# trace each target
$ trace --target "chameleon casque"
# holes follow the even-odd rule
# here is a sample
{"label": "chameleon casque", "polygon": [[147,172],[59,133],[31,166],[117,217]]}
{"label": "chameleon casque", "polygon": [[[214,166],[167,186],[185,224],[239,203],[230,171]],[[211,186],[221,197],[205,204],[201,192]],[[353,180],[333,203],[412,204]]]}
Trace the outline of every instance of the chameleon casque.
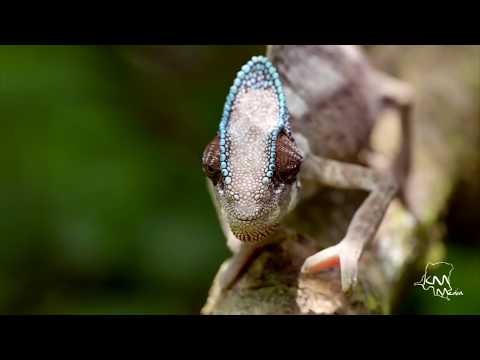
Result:
{"label": "chameleon casque", "polygon": [[[409,124],[412,94],[409,86],[374,69],[358,47],[342,45],[321,45],[317,46],[269,46],[267,56],[255,56],[243,66],[237,74],[226,100],[218,132],[215,137],[205,148],[202,160],[204,172],[230,249],[234,253],[220,279],[221,289],[225,290],[233,284],[257,250],[274,241],[286,215],[294,210],[298,204],[325,186],[336,188],[365,190],[370,194],[355,213],[344,237],[335,245],[324,249],[306,259],[301,269],[304,273],[314,273],[332,266],[340,266],[342,290],[346,291],[356,284],[359,260],[365,246],[374,236],[393,197],[401,190],[408,172],[410,148]],[[387,171],[380,171],[362,163],[360,154],[369,147],[370,136],[380,112],[389,106],[399,110],[402,130],[402,143],[399,152]]]}

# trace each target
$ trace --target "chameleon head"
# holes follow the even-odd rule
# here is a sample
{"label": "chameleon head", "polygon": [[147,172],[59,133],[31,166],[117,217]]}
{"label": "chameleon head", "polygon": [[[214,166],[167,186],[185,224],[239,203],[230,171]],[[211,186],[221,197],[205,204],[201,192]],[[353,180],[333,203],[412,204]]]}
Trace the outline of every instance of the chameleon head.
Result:
{"label": "chameleon head", "polygon": [[288,114],[282,88],[276,71],[265,57],[254,57],[239,72],[227,98],[219,133],[206,147],[203,156],[203,170],[212,183],[216,197],[223,213],[234,235],[240,240],[246,242],[259,242],[271,234],[281,219],[285,215],[292,200],[296,179],[302,160],[301,156],[290,133]]}

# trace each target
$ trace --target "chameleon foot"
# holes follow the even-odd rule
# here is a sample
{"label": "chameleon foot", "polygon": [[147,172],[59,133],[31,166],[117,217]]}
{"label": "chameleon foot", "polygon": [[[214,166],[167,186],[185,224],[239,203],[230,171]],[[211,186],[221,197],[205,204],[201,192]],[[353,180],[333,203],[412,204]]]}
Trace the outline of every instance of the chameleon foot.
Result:
{"label": "chameleon foot", "polygon": [[304,263],[301,270],[304,273],[316,273],[322,270],[333,267],[340,266],[342,290],[345,292],[349,290],[356,285],[357,282],[358,266],[361,250],[356,247],[349,241],[344,240],[336,245],[327,248],[307,258]]}

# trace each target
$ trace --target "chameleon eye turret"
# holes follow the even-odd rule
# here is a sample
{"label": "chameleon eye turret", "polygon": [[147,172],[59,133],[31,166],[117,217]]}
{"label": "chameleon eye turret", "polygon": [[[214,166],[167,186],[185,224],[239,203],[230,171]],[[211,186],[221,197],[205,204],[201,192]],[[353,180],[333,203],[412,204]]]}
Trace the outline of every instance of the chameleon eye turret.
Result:
{"label": "chameleon eye turret", "polygon": [[277,152],[276,167],[275,178],[278,182],[286,184],[292,184],[296,179],[298,173],[300,169],[303,159],[302,155],[298,152],[297,148],[293,140],[289,136],[285,134],[281,134],[277,141]]}
{"label": "chameleon eye turret", "polygon": [[206,147],[203,154],[202,161],[202,168],[206,176],[216,185],[220,179],[221,174],[220,163],[220,152],[219,139],[218,134]]}

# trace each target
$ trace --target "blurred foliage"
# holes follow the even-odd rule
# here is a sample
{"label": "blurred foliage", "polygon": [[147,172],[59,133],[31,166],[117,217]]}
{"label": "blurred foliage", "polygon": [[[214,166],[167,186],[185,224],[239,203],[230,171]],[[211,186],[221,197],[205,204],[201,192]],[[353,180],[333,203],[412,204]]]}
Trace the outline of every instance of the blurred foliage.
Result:
{"label": "blurred foliage", "polygon": [[[204,146],[214,135],[230,83],[238,68],[252,55],[262,53],[263,46],[211,47],[101,47],[69,46],[1,46],[0,51],[0,161],[1,165],[0,188],[0,313],[198,313],[205,300],[210,283],[219,265],[228,254],[201,172],[200,157]],[[479,313],[477,279],[470,274],[479,254],[449,244],[449,258],[456,268],[452,278],[465,295],[446,304],[413,288],[402,312],[429,313]]]}

